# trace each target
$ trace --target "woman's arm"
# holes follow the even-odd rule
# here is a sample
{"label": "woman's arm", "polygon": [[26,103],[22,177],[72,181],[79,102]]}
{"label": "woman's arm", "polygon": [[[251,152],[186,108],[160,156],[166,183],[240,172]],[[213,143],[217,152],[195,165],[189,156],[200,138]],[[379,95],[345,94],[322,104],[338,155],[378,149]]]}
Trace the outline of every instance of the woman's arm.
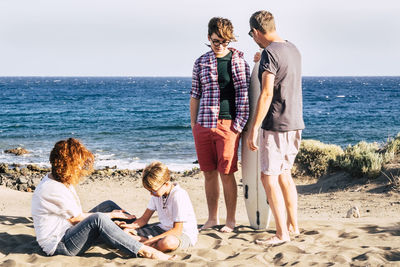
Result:
{"label": "woman's arm", "polygon": [[[128,220],[137,218],[135,217],[137,216],[128,214],[123,210],[112,210],[114,211],[107,213],[103,213],[106,214],[111,218],[109,219],[126,219]],[[88,217],[95,213],[83,213],[77,216],[73,217],[67,220],[73,225],[74,225],[80,222]]]}

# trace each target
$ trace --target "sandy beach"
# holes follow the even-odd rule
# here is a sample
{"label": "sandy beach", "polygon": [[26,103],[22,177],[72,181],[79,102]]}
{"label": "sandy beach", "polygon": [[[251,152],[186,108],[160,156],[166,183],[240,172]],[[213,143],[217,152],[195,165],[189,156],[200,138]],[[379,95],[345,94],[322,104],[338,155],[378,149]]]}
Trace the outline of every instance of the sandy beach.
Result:
{"label": "sandy beach", "polygon": [[[138,258],[124,258],[116,251],[104,246],[93,247],[82,256],[73,257],[61,256],[48,257],[41,250],[36,242],[30,210],[31,192],[19,192],[0,185],[0,266],[117,266],[121,265],[138,266],[294,266],[400,266],[400,194],[393,190],[388,189],[383,176],[373,183],[360,179],[355,179],[343,172],[334,173],[317,180],[302,177],[296,179],[299,195],[299,216],[301,235],[292,238],[291,242],[271,247],[257,246],[254,241],[274,234],[275,230],[273,219],[269,228],[264,231],[255,231],[248,226],[247,216],[243,196],[240,171],[236,176],[239,189],[237,213],[238,228],[232,233],[220,233],[216,228],[201,231],[197,245],[189,250],[175,252],[179,258],[173,262],[167,262]],[[151,195],[142,187],[139,175],[127,179],[105,174],[87,179],[76,187],[84,210],[88,210],[103,200],[111,199],[129,212],[141,216]],[[204,180],[199,172],[190,172],[185,174],[174,175],[175,180],[188,191],[196,213],[199,224],[205,223],[207,211],[203,186]],[[360,211],[361,218],[346,218],[347,210],[356,205]],[[220,203],[220,218],[224,219],[224,203],[221,194]],[[155,215],[151,221],[158,220]]]}

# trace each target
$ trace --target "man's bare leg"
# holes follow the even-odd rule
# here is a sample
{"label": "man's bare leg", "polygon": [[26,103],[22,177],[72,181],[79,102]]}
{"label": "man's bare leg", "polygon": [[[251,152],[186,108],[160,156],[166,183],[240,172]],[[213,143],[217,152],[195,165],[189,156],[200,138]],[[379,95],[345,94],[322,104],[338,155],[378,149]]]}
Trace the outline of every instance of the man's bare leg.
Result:
{"label": "man's bare leg", "polygon": [[228,233],[233,231],[236,225],[235,215],[236,211],[237,201],[237,186],[235,178],[234,173],[230,174],[226,174],[220,173],[220,175],[222,182],[225,202],[227,213],[226,222],[225,226],[220,229],[221,232],[225,232]]}
{"label": "man's bare leg", "polygon": [[218,171],[216,170],[212,170],[214,171],[202,172],[204,173],[205,181],[205,190],[208,208],[208,219],[205,224],[200,228],[202,229],[207,229],[219,224],[218,211],[218,203],[220,191],[219,184],[218,175]]}
{"label": "man's bare leg", "polygon": [[277,175],[266,175],[262,173],[261,176],[262,182],[267,195],[269,204],[272,212],[275,219],[276,229],[276,235],[268,239],[263,243],[267,244],[276,244],[288,241],[290,241],[289,233],[286,225],[285,214],[285,204],[280,185],[279,184]]}
{"label": "man's bare leg", "polygon": [[282,192],[285,203],[287,215],[287,227],[290,233],[295,234],[300,234],[299,230],[297,216],[298,202],[298,198],[296,186],[291,175],[290,170],[285,170],[279,177],[279,182]]}

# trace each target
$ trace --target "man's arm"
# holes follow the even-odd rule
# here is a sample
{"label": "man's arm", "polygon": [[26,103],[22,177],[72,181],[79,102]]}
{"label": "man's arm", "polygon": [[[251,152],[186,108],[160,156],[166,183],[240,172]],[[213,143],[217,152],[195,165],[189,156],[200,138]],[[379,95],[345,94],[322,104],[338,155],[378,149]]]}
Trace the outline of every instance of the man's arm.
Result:
{"label": "man's arm", "polygon": [[262,122],[267,114],[271,104],[273,96],[273,92],[274,86],[275,75],[265,70],[262,75],[262,88],[261,93],[258,100],[256,110],[255,117],[252,124],[250,128],[250,133],[248,137],[247,142],[249,148],[254,151],[258,149],[258,146],[256,141],[258,136],[258,130]]}
{"label": "man's arm", "polygon": [[191,127],[193,128],[197,121],[197,118],[199,106],[200,100],[195,98],[191,97],[190,102],[190,109]]}

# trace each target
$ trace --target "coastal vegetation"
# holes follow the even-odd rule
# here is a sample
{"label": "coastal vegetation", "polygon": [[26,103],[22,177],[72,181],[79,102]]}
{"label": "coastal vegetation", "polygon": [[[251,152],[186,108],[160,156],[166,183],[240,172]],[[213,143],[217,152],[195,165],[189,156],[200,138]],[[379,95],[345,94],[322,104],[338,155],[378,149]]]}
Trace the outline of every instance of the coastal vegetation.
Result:
{"label": "coastal vegetation", "polygon": [[[388,139],[387,143],[380,145],[377,143],[369,143],[362,141],[352,146],[350,145],[344,150],[337,145],[327,144],[314,140],[303,140],[295,163],[294,176],[305,174],[317,178],[327,174],[333,171],[343,170],[349,173],[354,177],[364,177],[372,179],[376,178],[381,175],[384,165],[395,159],[400,153],[400,133],[394,138]],[[398,176],[394,176],[391,178],[394,182],[398,180]]]}

